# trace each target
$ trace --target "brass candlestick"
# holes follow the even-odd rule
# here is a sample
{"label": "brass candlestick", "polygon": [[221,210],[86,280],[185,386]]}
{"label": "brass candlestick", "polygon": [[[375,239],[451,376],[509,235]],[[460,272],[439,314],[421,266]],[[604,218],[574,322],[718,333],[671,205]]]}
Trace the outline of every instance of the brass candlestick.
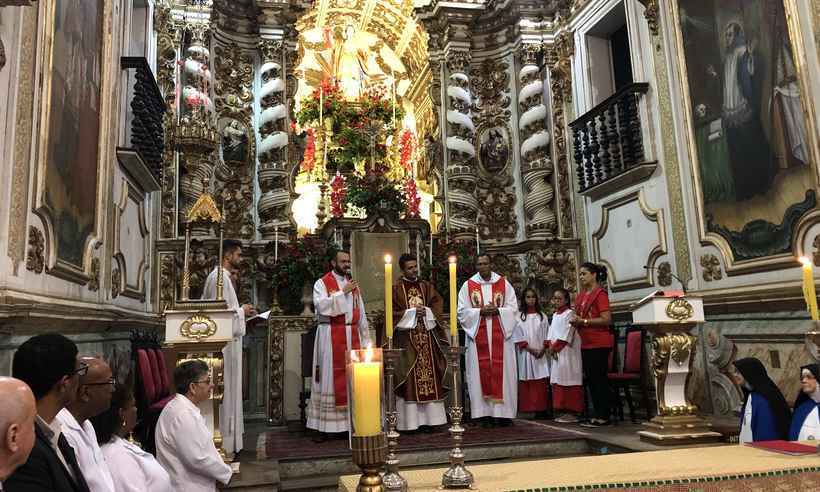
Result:
{"label": "brass candlestick", "polygon": [[397,429],[397,421],[398,413],[396,407],[396,400],[394,382],[395,365],[401,356],[403,349],[393,349],[392,338],[388,338],[388,347],[383,349],[384,367],[388,394],[386,400],[387,409],[385,413],[387,428],[387,448],[386,469],[383,480],[386,491],[407,492],[407,480],[399,474],[399,460],[397,456],[399,433]]}
{"label": "brass candlestick", "polygon": [[460,400],[460,359],[465,350],[459,345],[457,336],[453,338],[447,354],[449,367],[452,374],[452,397],[449,412],[451,423],[449,430],[452,436],[453,446],[449,454],[450,466],[442,476],[442,487],[446,489],[468,488],[472,486],[474,479],[472,473],[466,469],[464,462],[464,454],[461,448],[465,430],[461,423],[463,412]]}
{"label": "brass candlestick", "polygon": [[353,462],[363,471],[357,486],[357,492],[384,492],[385,489],[382,478],[379,472],[385,463],[387,448],[384,432],[372,436],[352,436],[351,441],[351,445]]}

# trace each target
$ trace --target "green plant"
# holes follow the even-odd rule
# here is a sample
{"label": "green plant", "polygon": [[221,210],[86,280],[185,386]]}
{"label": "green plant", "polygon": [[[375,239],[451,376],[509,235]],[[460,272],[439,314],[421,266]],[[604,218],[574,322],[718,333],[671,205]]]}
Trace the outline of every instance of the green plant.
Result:
{"label": "green plant", "polygon": [[301,300],[303,286],[307,283],[311,284],[327,272],[330,268],[330,256],[334,251],[333,244],[316,237],[306,237],[280,247],[279,261],[272,268],[270,272],[270,287],[277,292],[280,305],[286,314],[299,314],[303,308]]}
{"label": "green plant", "polygon": [[400,190],[383,175],[374,173],[363,176],[354,175],[347,180],[348,189],[345,202],[356,207],[364,209],[368,215],[379,213],[397,217],[405,209],[404,197]]}

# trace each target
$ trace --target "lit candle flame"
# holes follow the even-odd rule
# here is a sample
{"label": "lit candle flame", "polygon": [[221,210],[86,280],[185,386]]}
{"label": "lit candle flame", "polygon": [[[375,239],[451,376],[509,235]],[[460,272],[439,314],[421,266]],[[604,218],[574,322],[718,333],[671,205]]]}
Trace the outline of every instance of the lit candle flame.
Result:
{"label": "lit candle flame", "polygon": [[799,262],[804,265],[807,265],[811,263],[811,261],[808,257],[804,256],[802,256],[798,258],[798,260]]}
{"label": "lit candle flame", "polygon": [[390,254],[386,254],[384,257],[385,264],[392,263],[392,257]]}
{"label": "lit candle flame", "polygon": [[449,263],[457,263],[457,257],[454,255],[453,255],[448,258]]}
{"label": "lit candle flame", "polygon": [[364,357],[364,361],[362,362],[370,362],[372,361],[374,352],[371,344],[368,344],[365,350]]}

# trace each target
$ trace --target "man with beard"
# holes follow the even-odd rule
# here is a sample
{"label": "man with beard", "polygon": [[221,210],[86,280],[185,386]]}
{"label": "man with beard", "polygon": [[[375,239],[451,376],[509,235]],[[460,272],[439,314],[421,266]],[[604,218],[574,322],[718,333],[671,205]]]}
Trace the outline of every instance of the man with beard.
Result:
{"label": "man with beard", "polygon": [[367,319],[364,310],[364,303],[356,281],[350,278],[351,263],[349,253],[345,251],[337,251],[331,260],[332,270],[315,282],[313,292],[313,301],[318,324],[314,343],[313,362],[313,377],[310,398],[307,409],[307,427],[323,433],[347,432],[349,428],[347,413],[347,393],[345,366],[345,354],[350,350],[366,347],[370,341]]}
{"label": "man with beard", "polygon": [[245,333],[245,318],[257,314],[251,304],[240,305],[231,275],[231,271],[239,271],[242,249],[241,242],[233,239],[223,240],[221,265],[213,270],[206,279],[202,299],[216,299],[217,273],[222,272],[222,293],[229,309],[234,311],[232,339],[223,349],[223,375],[224,386],[222,403],[220,407],[219,423],[223,441],[222,447],[229,458],[242,450],[244,429],[242,391],[242,340]]}
{"label": "man with beard", "polygon": [[403,276],[393,287],[392,293],[396,331],[394,337],[394,347],[405,349],[396,369],[396,406],[398,414],[397,429],[404,431],[417,429],[421,426],[435,426],[447,423],[444,402],[447,390],[444,384],[447,365],[444,351],[448,343],[441,319],[443,311],[443,300],[431,283],[418,279],[418,259],[412,254],[404,254],[398,259]]}

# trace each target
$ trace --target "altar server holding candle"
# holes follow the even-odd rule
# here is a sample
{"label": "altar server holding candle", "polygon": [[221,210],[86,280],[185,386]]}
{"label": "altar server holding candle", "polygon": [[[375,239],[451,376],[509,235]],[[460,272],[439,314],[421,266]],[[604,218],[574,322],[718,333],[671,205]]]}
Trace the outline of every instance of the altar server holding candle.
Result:
{"label": "altar server holding candle", "polygon": [[333,269],[315,282],[313,292],[313,299],[318,324],[313,353],[313,374],[310,398],[307,409],[307,427],[323,433],[345,432],[349,430],[347,411],[348,399],[346,372],[346,353],[352,349],[361,349],[370,343],[368,323],[364,310],[364,303],[356,281],[350,278],[351,263],[349,252],[338,251],[331,261]]}
{"label": "altar server holding candle", "polygon": [[491,270],[491,258],[484,254],[477,257],[477,273],[461,286],[458,298],[458,317],[466,336],[466,376],[469,392],[472,418],[491,417],[493,425],[510,425],[517,412],[518,387],[516,361],[516,352],[513,335],[517,321],[518,308],[515,290],[507,280]]}

